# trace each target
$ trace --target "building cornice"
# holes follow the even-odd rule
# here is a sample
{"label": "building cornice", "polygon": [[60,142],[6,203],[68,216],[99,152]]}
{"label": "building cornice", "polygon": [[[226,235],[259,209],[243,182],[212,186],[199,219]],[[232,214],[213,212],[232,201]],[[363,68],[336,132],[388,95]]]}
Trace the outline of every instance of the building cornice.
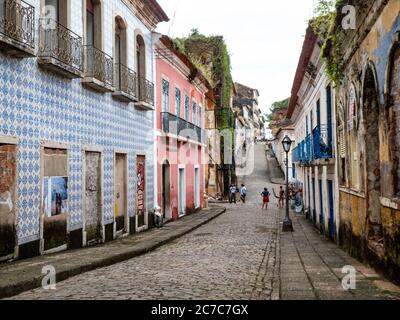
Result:
{"label": "building cornice", "polygon": [[156,0],[122,0],[131,10],[145,25],[149,30],[154,31],[158,24],[162,22],[168,22],[169,18],[168,17]]}

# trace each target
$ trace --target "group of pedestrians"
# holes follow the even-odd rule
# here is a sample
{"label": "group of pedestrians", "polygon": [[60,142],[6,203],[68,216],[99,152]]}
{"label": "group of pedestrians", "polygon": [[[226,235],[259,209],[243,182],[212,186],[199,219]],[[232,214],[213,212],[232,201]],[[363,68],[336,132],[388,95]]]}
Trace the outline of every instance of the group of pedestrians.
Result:
{"label": "group of pedestrians", "polygon": [[240,201],[244,203],[246,203],[247,189],[243,183],[240,188],[239,190],[236,185],[232,184],[231,185],[229,189],[229,203],[237,203],[237,198],[236,200],[237,194],[238,193],[240,193]]}
{"label": "group of pedestrians", "polygon": [[[247,189],[245,185],[241,184],[240,190],[235,184],[231,184],[229,190],[229,203],[237,203],[237,194],[240,193],[240,200],[242,203],[246,203]],[[296,206],[301,202],[301,189],[297,191],[291,183],[288,191],[289,195],[289,199],[295,200]],[[265,189],[261,192],[262,202],[262,209],[268,209],[270,201],[271,194],[268,188],[263,188]],[[275,197],[278,199],[278,207],[283,210],[285,203],[286,193],[283,187],[281,185],[280,187],[278,196],[273,189]]]}

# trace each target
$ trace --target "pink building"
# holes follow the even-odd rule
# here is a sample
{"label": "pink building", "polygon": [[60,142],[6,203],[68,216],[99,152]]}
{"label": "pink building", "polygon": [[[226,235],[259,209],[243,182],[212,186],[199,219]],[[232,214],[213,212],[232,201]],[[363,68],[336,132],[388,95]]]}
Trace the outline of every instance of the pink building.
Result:
{"label": "pink building", "polygon": [[205,187],[205,164],[206,138],[204,129],[205,105],[205,95],[211,86],[198,69],[190,62],[186,56],[176,49],[172,41],[166,36],[161,36],[156,46],[156,121],[157,143],[157,201],[166,219],[177,219],[185,215],[190,214],[203,207],[203,198]]}

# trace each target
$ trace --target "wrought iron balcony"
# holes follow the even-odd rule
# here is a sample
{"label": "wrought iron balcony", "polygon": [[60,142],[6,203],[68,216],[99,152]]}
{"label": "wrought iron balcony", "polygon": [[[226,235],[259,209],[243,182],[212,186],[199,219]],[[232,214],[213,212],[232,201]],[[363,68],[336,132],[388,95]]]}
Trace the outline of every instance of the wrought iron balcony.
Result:
{"label": "wrought iron balcony", "polygon": [[330,139],[327,125],[321,125],[316,127],[313,131],[313,158],[314,160],[325,159],[331,159],[333,158],[333,154],[332,141],[330,141]]}
{"label": "wrought iron balcony", "polygon": [[56,21],[51,19],[40,19],[40,35],[39,58],[39,63],[51,70],[59,73],[70,78],[77,78],[82,76],[83,66],[83,51],[82,38],[75,33]]}
{"label": "wrought iron balcony", "polygon": [[310,165],[312,160],[313,160],[312,139],[312,135],[310,133],[306,138],[299,143],[297,147],[293,149],[292,154],[292,162],[295,163],[300,163],[298,164],[303,165],[307,166]]}
{"label": "wrought iron balcony", "polygon": [[199,127],[173,114],[166,112],[161,113],[162,117],[162,128],[164,133],[170,133],[181,137],[188,138],[197,142],[201,143],[205,141],[205,131]]}
{"label": "wrought iron balcony", "polygon": [[292,163],[300,163],[301,159],[300,150],[301,150],[300,146],[295,147],[292,151]]}
{"label": "wrought iron balcony", "polygon": [[136,104],[137,107],[142,109],[149,110],[154,110],[154,84],[146,79],[142,77],[138,77],[139,82],[138,83],[138,90],[139,100]]}
{"label": "wrought iron balcony", "polygon": [[102,51],[93,46],[85,46],[84,49],[85,64],[84,73],[84,78],[82,81],[82,83],[98,91],[103,92],[109,92],[114,91],[114,85],[113,81],[114,77],[114,67],[113,58]]}
{"label": "wrought iron balcony", "polygon": [[138,95],[137,93],[138,89],[138,85],[137,76],[136,72],[132,70],[124,65],[119,63],[120,64],[115,64],[115,85],[116,91],[113,95],[118,99],[127,102],[131,102],[138,101]]}
{"label": "wrought iron balcony", "polygon": [[33,56],[35,48],[35,8],[29,4],[22,0],[21,1],[13,0],[0,0],[0,48],[10,54],[19,57]]}

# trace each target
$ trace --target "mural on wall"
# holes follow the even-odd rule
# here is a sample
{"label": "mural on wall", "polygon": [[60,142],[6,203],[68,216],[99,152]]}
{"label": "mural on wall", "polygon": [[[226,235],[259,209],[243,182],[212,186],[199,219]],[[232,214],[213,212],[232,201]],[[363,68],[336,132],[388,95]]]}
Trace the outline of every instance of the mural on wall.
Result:
{"label": "mural on wall", "polygon": [[67,213],[68,191],[68,177],[44,177],[43,182],[43,194],[44,212],[48,218],[66,213]]}
{"label": "mural on wall", "polygon": [[145,225],[144,215],[145,211],[145,161],[145,157],[143,156],[138,156],[137,159],[137,209],[138,221],[139,227]]}

